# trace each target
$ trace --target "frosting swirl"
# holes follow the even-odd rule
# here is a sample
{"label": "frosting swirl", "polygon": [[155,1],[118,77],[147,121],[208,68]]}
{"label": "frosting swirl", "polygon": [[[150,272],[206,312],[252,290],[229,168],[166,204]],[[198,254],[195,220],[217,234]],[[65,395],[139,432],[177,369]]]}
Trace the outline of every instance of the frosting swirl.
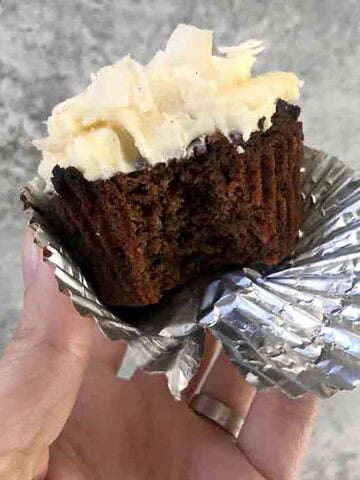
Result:
{"label": "frosting swirl", "polygon": [[260,119],[265,118],[264,127],[269,129],[278,98],[290,101],[298,99],[301,82],[295,74],[286,72],[272,72],[253,77],[251,71],[257,55],[262,51],[261,41],[250,40],[237,46],[217,48],[221,55],[212,55],[213,43],[212,32],[180,23],[171,35],[164,51],[159,51],[147,65],[143,65],[127,56],[115,64],[100,69],[84,92],[57,105],[47,121],[48,137],[33,142],[43,155],[38,172],[49,184],[54,166],[73,166],[79,169],[87,180],[106,179],[119,172],[127,173],[136,169],[136,159],[141,155],[152,165],[185,155],[188,145],[198,137],[219,131],[228,136],[232,131],[240,131],[246,141],[256,129]]}

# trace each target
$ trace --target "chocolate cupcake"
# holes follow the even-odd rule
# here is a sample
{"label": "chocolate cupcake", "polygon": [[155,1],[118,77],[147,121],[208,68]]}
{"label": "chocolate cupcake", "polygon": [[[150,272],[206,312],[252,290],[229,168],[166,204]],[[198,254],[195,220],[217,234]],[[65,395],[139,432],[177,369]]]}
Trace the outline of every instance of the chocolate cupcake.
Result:
{"label": "chocolate cupcake", "polygon": [[262,49],[258,41],[249,41],[237,47],[221,47],[222,56],[212,55],[212,32],[181,24],[171,36],[165,50],[157,53],[151,62],[144,67],[126,56],[120,63],[101,69],[85,92],[57,106],[48,121],[49,138],[34,142],[44,153],[38,172],[47,182],[49,201],[43,213],[78,262],[87,278],[104,303],[110,305],[144,305],[158,302],[164,292],[202,275],[245,263],[275,264],[290,253],[296,240],[301,219],[300,170],[303,157],[302,125],[298,120],[300,109],[288,103],[297,98],[300,83],[295,74],[280,72],[251,77],[251,71],[256,55]]}

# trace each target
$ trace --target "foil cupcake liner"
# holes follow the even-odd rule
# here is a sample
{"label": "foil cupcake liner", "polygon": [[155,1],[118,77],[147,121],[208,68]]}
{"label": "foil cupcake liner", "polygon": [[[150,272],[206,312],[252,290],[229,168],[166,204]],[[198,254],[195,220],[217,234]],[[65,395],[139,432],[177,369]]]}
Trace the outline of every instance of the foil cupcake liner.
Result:
{"label": "foil cupcake liner", "polygon": [[27,184],[22,191],[22,199],[29,214],[29,223],[35,231],[35,243],[43,249],[45,261],[53,266],[60,291],[67,293],[80,314],[94,317],[103,333],[113,340],[125,340],[129,345],[118,375],[129,379],[138,368],[166,374],[170,390],[176,399],[196,373],[203,353],[204,332],[208,331],[219,340],[228,356],[249,382],[259,388],[277,386],[293,398],[310,391],[321,397],[328,397],[336,392],[356,388],[360,379],[360,180],[354,171],[336,158],[306,147],[303,172],[304,221],[298,242],[290,258],[275,268],[265,271],[248,268],[197,281],[165,296],[158,306],[144,311],[132,326],[123,314],[114,314],[101,303],[75,263],[38,212],[46,198],[43,180],[36,178]]}

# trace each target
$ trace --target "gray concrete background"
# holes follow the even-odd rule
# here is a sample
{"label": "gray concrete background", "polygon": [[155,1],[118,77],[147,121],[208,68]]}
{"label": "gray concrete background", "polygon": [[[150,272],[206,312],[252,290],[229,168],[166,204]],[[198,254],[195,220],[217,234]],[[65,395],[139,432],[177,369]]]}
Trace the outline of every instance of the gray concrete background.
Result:
{"label": "gray concrete background", "polygon": [[[259,62],[259,67],[296,71],[306,82],[302,95],[303,117],[307,144],[337,155],[351,165],[360,167],[360,32],[359,28],[360,2],[356,0],[218,0],[149,1],[141,0],[0,0],[0,256],[0,344],[4,344],[17,317],[21,301],[20,242],[24,221],[18,200],[18,189],[36,170],[38,156],[29,141],[45,132],[42,121],[46,119],[53,105],[83,88],[88,81],[90,72],[109,62],[114,62],[130,50],[136,58],[145,60],[161,45],[178,22],[187,22],[215,30],[219,44],[233,44],[250,37],[264,38],[268,49]],[[343,394],[323,403],[302,477],[303,479],[360,480],[360,454],[358,446],[360,437],[360,389],[355,393]]]}

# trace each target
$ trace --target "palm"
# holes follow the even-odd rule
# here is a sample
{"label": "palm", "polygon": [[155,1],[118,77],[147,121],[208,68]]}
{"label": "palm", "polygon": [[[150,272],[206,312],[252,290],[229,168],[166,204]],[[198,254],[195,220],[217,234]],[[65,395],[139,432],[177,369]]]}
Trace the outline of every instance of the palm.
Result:
{"label": "palm", "polygon": [[103,364],[92,360],[85,376],[75,407],[62,433],[50,450],[50,478],[56,480],[65,478],[104,479],[190,479],[215,479],[262,478],[247,461],[229,435],[210,423],[199,417],[184,403],[174,401],[168,392],[164,378],[139,373],[133,381],[128,382],[117,379],[113,371]]}
{"label": "palm", "polygon": [[[104,338],[91,320],[80,316],[65,296],[59,294],[52,270],[39,260],[39,251],[25,248],[24,269],[26,291],[22,318],[18,329],[0,361],[0,462],[0,478],[15,480],[31,479],[64,480],[201,480],[259,480],[263,479],[292,480],[296,479],[301,454],[305,445],[314,409],[314,400],[310,395],[293,402],[274,389],[265,394],[255,393],[223,355],[218,357],[201,388],[202,393],[223,402],[246,419],[237,442],[217,426],[194,413],[185,402],[176,402],[169,393],[163,377],[140,373],[130,382],[118,380],[116,373],[123,351],[122,345]],[[198,380],[206,371],[213,354],[206,346]],[[32,246],[32,234],[28,232],[27,240]]]}

